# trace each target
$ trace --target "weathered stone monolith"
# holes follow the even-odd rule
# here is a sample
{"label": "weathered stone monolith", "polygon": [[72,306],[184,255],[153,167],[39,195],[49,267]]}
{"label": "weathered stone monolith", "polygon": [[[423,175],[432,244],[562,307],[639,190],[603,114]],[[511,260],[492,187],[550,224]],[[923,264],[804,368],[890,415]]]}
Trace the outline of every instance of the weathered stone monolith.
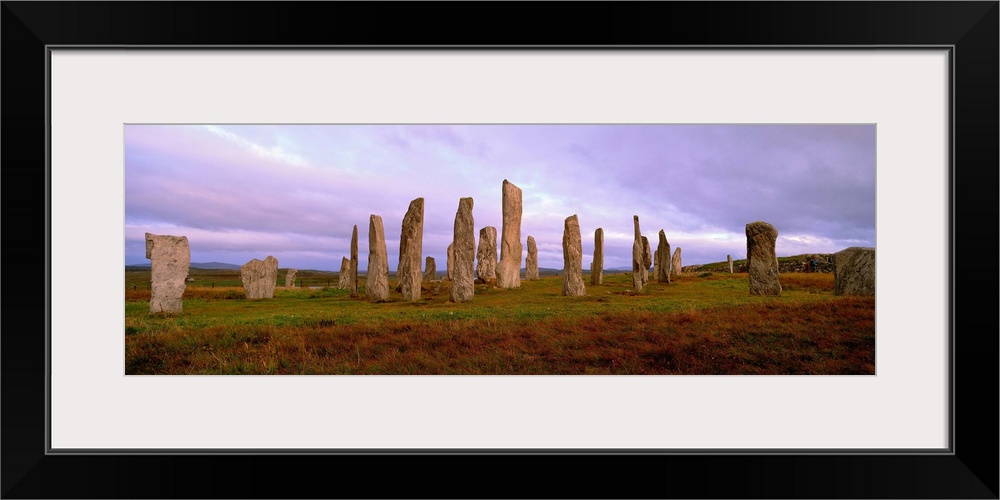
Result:
{"label": "weathered stone monolith", "polygon": [[437,280],[436,274],[436,270],[435,259],[429,256],[425,260],[425,269],[423,277],[423,281],[432,281]]}
{"label": "weathered stone monolith", "polygon": [[187,236],[157,235],[145,232],[146,258],[151,260],[151,286],[150,313],[182,313],[182,297],[186,287],[186,279],[190,270],[190,252]]}
{"label": "weathered stone monolith", "polygon": [[633,290],[637,292],[642,290],[644,284],[642,266],[644,258],[644,252],[641,233],[640,234],[639,218],[635,214],[633,218],[634,224],[634,238],[632,250],[632,272]]}
{"label": "weathered stone monolith", "polygon": [[350,259],[346,257],[342,257],[342,264],[340,268],[338,280],[338,289],[345,289],[349,288],[350,278]]}
{"label": "weathered stone monolith", "polygon": [[272,256],[268,256],[262,261],[257,259],[253,259],[245,264],[241,268],[241,278],[247,299],[269,299],[273,298],[276,285],[278,266],[278,260]]}
{"label": "weathered stone monolith", "polygon": [[585,295],[585,287],[582,276],[582,246],[581,233],[577,215],[575,214],[564,220],[564,232],[562,241],[564,260],[564,269],[562,279],[562,295],[574,297]]}
{"label": "weathered stone monolith", "polygon": [[652,253],[647,237],[642,236],[643,252],[643,261],[642,278],[644,286],[648,282],[649,278],[649,268],[652,263],[653,257]]}
{"label": "weathered stone monolith", "polygon": [[835,285],[835,295],[852,295],[875,296],[875,248],[869,247],[850,247],[833,254],[833,270]]}
{"label": "weathered stone monolith", "polygon": [[522,211],[522,190],[505,179],[502,185],[502,229],[500,262],[497,271],[497,286],[501,288],[516,288],[520,286],[520,269],[523,249],[520,238]]}
{"label": "weathered stone monolith", "polygon": [[727,254],[727,261],[729,273],[732,274],[734,273],[733,268],[733,262],[732,258],[730,254]]}
{"label": "weathered stone monolith", "polygon": [[352,235],[350,253],[350,268],[348,274],[348,280],[347,288],[351,297],[356,297],[359,295],[358,290],[358,268],[359,264],[358,249],[358,229],[357,225],[354,225]]}
{"label": "weathered stone monolith", "polygon": [[747,265],[750,295],[761,295],[780,296],[782,291],[779,281],[779,272],[775,249],[776,240],[778,233],[775,227],[767,222],[757,221],[746,225],[747,249]]}
{"label": "weathered stone monolith", "polygon": [[484,282],[494,282],[496,279],[497,257],[496,246],[497,229],[492,226],[488,226],[481,229],[479,235],[479,244],[477,252],[477,262],[476,271],[478,278]]}
{"label": "weathered stone monolith", "polygon": [[378,215],[372,214],[370,218],[369,233],[369,248],[365,289],[367,298],[374,303],[388,300],[389,296],[388,273],[388,261],[384,235],[384,228],[382,218]]}
{"label": "weathered stone monolith", "polygon": [[603,282],[603,265],[604,261],[603,257],[604,241],[604,235],[603,228],[597,228],[595,231],[595,237],[594,256],[591,265],[591,285],[601,285]]}
{"label": "weathered stone monolith", "polygon": [[402,222],[399,253],[399,262],[397,268],[397,277],[399,284],[399,288],[404,300],[413,301],[419,301],[421,296],[421,289],[422,275],[421,270],[422,248],[422,239],[424,212],[424,198],[420,197],[411,201]]}
{"label": "weathered stone monolith", "polygon": [[670,262],[671,255],[670,250],[670,245],[665,235],[665,231],[661,229],[658,234],[659,240],[656,257],[657,269],[654,275],[658,282],[671,283],[670,274],[671,265]]}
{"label": "weathered stone monolith", "polygon": [[453,302],[461,302],[472,301],[474,294],[474,270],[476,245],[473,212],[473,198],[466,197],[460,199],[454,225],[453,246],[454,260],[453,277],[449,299]]}
{"label": "weathered stone monolith", "polygon": [[450,243],[447,249],[446,256],[446,278],[449,282],[453,280],[454,263],[455,256],[454,253],[454,247],[453,243]]}
{"label": "weathered stone monolith", "polygon": [[674,251],[673,256],[671,260],[671,271],[672,276],[680,276],[682,272],[681,248],[677,247]]}
{"label": "weathered stone monolith", "polygon": [[285,277],[285,288],[295,288],[295,281],[297,273],[297,269],[287,269]]}
{"label": "weathered stone monolith", "polygon": [[538,280],[540,277],[538,267],[537,247],[534,237],[529,235],[527,238],[527,252],[525,276],[525,280]]}

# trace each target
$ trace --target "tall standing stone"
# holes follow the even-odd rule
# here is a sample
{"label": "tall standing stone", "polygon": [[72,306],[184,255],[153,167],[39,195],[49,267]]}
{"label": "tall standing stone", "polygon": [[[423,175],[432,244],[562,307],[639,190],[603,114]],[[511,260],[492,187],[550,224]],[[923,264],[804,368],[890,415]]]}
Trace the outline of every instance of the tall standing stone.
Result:
{"label": "tall standing stone", "polygon": [[529,235],[527,238],[527,252],[525,278],[527,280],[538,280],[539,278],[537,247],[534,237]]}
{"label": "tall standing stone", "polygon": [[585,287],[582,276],[582,248],[581,233],[577,215],[575,214],[565,219],[562,244],[564,257],[564,267],[562,283],[562,295],[574,297],[585,295]]}
{"label": "tall standing stone", "polygon": [[371,302],[378,302],[388,300],[389,296],[388,273],[388,260],[384,237],[384,228],[382,218],[378,215],[372,214],[370,218],[369,237],[369,249],[365,287],[366,295]]}
{"label": "tall standing stone", "polygon": [[654,274],[658,282],[669,283],[671,282],[670,275],[671,264],[670,263],[670,245],[665,235],[665,231],[661,229],[658,234],[659,240],[656,258],[657,264],[657,272]]}
{"label": "tall standing stone", "polygon": [[453,281],[454,261],[455,257],[454,252],[454,244],[450,243],[447,249],[446,256],[446,277],[448,281]]}
{"label": "tall standing stone", "polygon": [[674,276],[680,276],[682,272],[681,247],[677,247],[674,252],[671,262],[671,274]]}
{"label": "tall standing stone", "polygon": [[733,274],[733,261],[731,255],[727,254],[727,259],[728,269],[730,274]]}
{"label": "tall standing stone", "polygon": [[474,271],[476,246],[473,213],[473,197],[460,198],[454,225],[453,242],[454,264],[450,296],[450,300],[454,302],[464,302],[472,300],[474,295]]}
{"label": "tall standing stone", "polygon": [[151,260],[151,286],[150,313],[182,313],[182,297],[186,287],[186,279],[190,270],[190,252],[187,236],[157,235],[145,232],[146,258]]}
{"label": "tall standing stone", "polygon": [[350,278],[350,259],[346,257],[342,257],[342,264],[339,272],[338,287],[340,289],[345,289],[349,288]]}
{"label": "tall standing stone", "polygon": [[501,288],[515,288],[520,286],[520,270],[523,247],[520,241],[520,236],[522,212],[522,190],[505,179],[502,186],[502,229],[501,252],[499,267],[497,271],[497,286]]}
{"label": "tall standing stone", "polygon": [[650,267],[652,263],[653,257],[652,253],[647,237],[642,236],[643,253],[643,261],[642,278],[644,286],[648,281],[649,277],[648,275]]}
{"label": "tall standing stone", "polygon": [[604,261],[603,257],[604,241],[604,235],[603,228],[597,228],[595,231],[595,238],[594,255],[591,267],[591,285],[601,285],[603,282],[603,265]]}
{"label": "tall standing stone", "polygon": [[358,297],[358,268],[359,264],[358,253],[358,229],[357,225],[354,225],[352,234],[350,254],[350,267],[348,275],[348,289],[351,297]]}
{"label": "tall standing stone", "polygon": [[497,245],[497,229],[492,226],[488,226],[481,229],[479,235],[479,245],[477,253],[477,263],[476,272],[479,278],[485,282],[492,282],[496,280],[497,257],[497,253],[496,249]]}
{"label": "tall standing stone", "polygon": [[850,247],[833,254],[833,270],[835,285],[835,295],[852,295],[875,296],[875,248],[869,247]]}
{"label": "tall standing stone", "polygon": [[245,264],[241,268],[241,278],[247,299],[269,299],[273,298],[276,285],[278,266],[278,260],[272,256],[268,256],[262,261],[257,259],[253,259]]}
{"label": "tall standing stone", "polygon": [[437,279],[436,274],[436,270],[435,259],[430,256],[426,257],[425,268],[423,279],[425,281],[432,281]]}
{"label": "tall standing stone", "polygon": [[778,233],[774,226],[766,222],[758,221],[746,225],[747,248],[747,265],[750,295],[761,295],[780,296],[782,291],[779,281],[779,272],[775,249],[776,240]]}
{"label": "tall standing stone", "polygon": [[421,270],[422,248],[422,239],[424,212],[424,198],[420,197],[411,201],[408,209],[403,219],[400,238],[399,261],[397,268],[397,275],[400,291],[405,301],[420,301],[422,276]]}
{"label": "tall standing stone", "polygon": [[641,233],[640,234],[639,218],[635,214],[633,218],[634,224],[634,238],[632,252],[632,272],[633,290],[637,292],[642,290],[644,283],[643,278],[642,265],[644,258],[644,252]]}
{"label": "tall standing stone", "polygon": [[285,288],[295,288],[295,281],[297,273],[297,269],[287,269],[285,277]]}

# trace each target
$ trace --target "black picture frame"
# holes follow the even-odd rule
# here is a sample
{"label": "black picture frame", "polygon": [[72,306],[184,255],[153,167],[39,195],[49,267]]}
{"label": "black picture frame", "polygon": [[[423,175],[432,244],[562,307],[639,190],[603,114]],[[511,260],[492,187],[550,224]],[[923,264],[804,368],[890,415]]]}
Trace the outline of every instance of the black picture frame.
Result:
{"label": "black picture frame", "polygon": [[[8,283],[0,359],[2,391],[2,494],[4,498],[138,498],[486,497],[673,498],[998,498],[997,288],[992,279],[998,223],[998,128],[999,2],[729,2],[509,3],[144,2],[2,2],[2,8],[2,160],[7,196],[3,216],[9,236],[3,251],[10,278],[31,269],[30,279]],[[752,47],[951,47],[952,93],[951,244],[952,389],[952,454],[642,454],[434,453],[339,455],[315,454],[116,454],[54,455],[46,452],[48,276],[47,135],[47,46],[317,46],[598,47],[729,46]],[[372,483],[364,479],[370,470],[386,480]],[[45,280],[35,278],[45,268]]]}

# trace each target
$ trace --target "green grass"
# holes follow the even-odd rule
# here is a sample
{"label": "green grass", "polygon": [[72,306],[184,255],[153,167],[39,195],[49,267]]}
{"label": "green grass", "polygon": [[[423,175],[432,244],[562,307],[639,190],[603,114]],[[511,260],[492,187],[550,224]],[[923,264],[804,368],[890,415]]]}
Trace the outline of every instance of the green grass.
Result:
{"label": "green grass", "polygon": [[393,290],[389,302],[374,304],[366,301],[362,277],[359,297],[351,298],[345,289],[276,289],[274,300],[246,300],[241,288],[205,287],[204,283],[219,283],[239,272],[191,273],[198,280],[185,291],[184,312],[178,315],[149,314],[148,290],[131,290],[126,279],[125,325],[126,373],[229,374],[553,374],[874,373],[874,298],[834,297],[831,274],[782,274],[782,297],[749,296],[746,274],[717,273],[679,276],[669,284],[650,282],[641,293],[633,293],[629,273],[605,275],[603,285],[587,287],[586,297],[561,297],[561,277],[545,277],[536,281],[523,281],[520,289],[504,290],[477,284],[473,301],[458,304],[449,302],[448,282],[424,283],[421,301],[407,302]]}

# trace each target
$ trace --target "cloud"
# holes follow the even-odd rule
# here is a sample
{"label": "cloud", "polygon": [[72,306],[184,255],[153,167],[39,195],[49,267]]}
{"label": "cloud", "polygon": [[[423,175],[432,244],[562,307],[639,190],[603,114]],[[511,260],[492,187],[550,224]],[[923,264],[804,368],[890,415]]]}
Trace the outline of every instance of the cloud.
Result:
{"label": "cloud", "polygon": [[594,229],[605,228],[606,267],[630,267],[633,215],[639,215],[642,233],[655,243],[659,229],[664,229],[672,246],[682,246],[685,263],[712,262],[745,255],[745,224],[764,219],[779,229],[779,253],[828,252],[852,245],[875,246],[875,127],[871,125],[530,125],[130,125],[126,127],[125,167],[125,222],[132,230],[126,261],[142,260],[134,233],[144,228],[173,227],[196,236],[205,252],[245,261],[266,250],[285,253],[300,268],[339,269],[340,257],[348,254],[351,228],[357,224],[365,261],[369,215],[383,216],[391,269],[395,267],[401,221],[411,199],[425,198],[424,254],[434,256],[442,270],[459,198],[472,196],[476,231],[491,224],[502,234],[501,184],[505,178],[523,189],[522,245],[530,234],[538,240],[540,267],[562,268],[561,241],[564,218],[579,215],[585,255],[592,255]]}

